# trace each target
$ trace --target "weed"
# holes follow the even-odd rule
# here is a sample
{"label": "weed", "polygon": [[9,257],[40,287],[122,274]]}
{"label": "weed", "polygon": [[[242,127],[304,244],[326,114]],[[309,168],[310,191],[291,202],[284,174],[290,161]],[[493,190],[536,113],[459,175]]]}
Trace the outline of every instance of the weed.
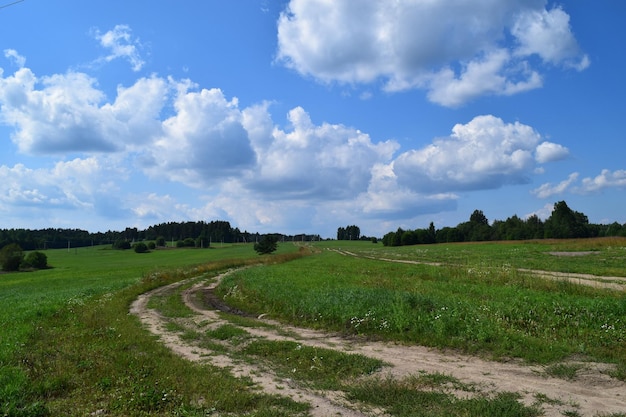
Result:
{"label": "weed", "polygon": [[[420,410],[420,416],[435,416],[458,415],[482,417],[532,417],[541,415],[539,408],[525,406],[519,402],[519,396],[511,393],[499,393],[492,398],[481,396],[465,399],[457,399],[452,395],[437,389],[437,384],[426,382],[420,377],[412,377],[401,381],[388,378],[384,379],[374,378],[349,388],[347,396],[349,400],[363,402],[385,408],[388,414],[401,417],[415,415],[415,410]],[[436,376],[434,380],[438,380],[442,377]]]}
{"label": "weed", "polygon": [[558,378],[569,380],[575,379],[577,374],[578,370],[582,369],[582,365],[574,364],[556,364],[546,367],[545,370],[546,374],[553,377]]}
{"label": "weed", "polygon": [[206,336],[210,338],[224,341],[227,340],[232,344],[237,345],[241,343],[250,337],[249,333],[243,329],[239,327],[227,324],[221,326],[214,330],[210,330],[206,332]]}
{"label": "weed", "polygon": [[312,347],[289,341],[277,341],[255,340],[243,348],[242,353],[260,358],[270,364],[273,370],[285,376],[305,382],[317,388],[324,389],[340,389],[345,381],[375,372],[384,365],[380,360],[372,359],[359,354],[346,354],[334,350]]}

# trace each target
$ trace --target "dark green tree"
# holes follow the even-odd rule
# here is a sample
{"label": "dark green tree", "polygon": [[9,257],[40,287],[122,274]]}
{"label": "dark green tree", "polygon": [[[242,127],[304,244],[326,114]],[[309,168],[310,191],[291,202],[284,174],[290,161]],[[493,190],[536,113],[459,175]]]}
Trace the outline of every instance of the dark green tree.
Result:
{"label": "dark green tree", "polygon": [[552,214],[546,221],[544,225],[545,238],[581,238],[589,236],[588,219],[586,215],[572,210],[568,207],[565,201],[560,201],[555,204]]}
{"label": "dark green tree", "polygon": [[137,253],[147,253],[148,251],[148,246],[143,242],[139,242],[134,245],[134,251]]}
{"label": "dark green tree", "polygon": [[264,235],[260,242],[255,243],[254,250],[260,255],[266,254],[270,254],[277,250],[278,242],[278,238],[273,235]]}
{"label": "dark green tree", "polygon": [[43,269],[47,268],[47,257],[44,253],[36,251],[27,254],[23,262],[25,266],[29,266],[33,268],[39,269]]}
{"label": "dark green tree", "polygon": [[3,270],[8,271],[15,271],[19,270],[19,268],[24,258],[23,250],[19,245],[15,243],[11,243],[3,247],[0,253],[0,263]]}
{"label": "dark green tree", "polygon": [[131,244],[128,240],[124,239],[118,239],[112,244],[113,249],[124,250],[131,249]]}
{"label": "dark green tree", "polygon": [[337,233],[337,240],[359,240],[361,236],[359,227],[355,225],[351,225],[346,227],[339,227]]}

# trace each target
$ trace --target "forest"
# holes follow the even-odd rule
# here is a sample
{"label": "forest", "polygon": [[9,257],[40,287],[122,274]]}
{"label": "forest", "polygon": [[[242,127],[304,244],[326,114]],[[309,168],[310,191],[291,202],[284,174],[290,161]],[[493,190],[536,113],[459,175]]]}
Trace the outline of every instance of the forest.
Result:
{"label": "forest", "polygon": [[[590,224],[586,215],[570,209],[565,201],[557,202],[550,217],[543,221],[535,215],[523,219],[515,215],[504,220],[495,220],[491,224],[481,210],[475,210],[470,216],[469,221],[461,223],[454,227],[444,227],[437,230],[431,221],[429,228],[410,230],[399,229],[387,233],[382,238],[382,243],[387,246],[456,242],[541,239],[548,238],[578,238],[612,236],[626,236],[626,224]],[[209,247],[217,243],[255,243],[261,239],[262,234],[243,231],[227,222],[227,221],[169,222],[151,226],[143,230],[128,227],[122,231],[112,231],[91,233],[85,230],[73,229],[50,228],[37,230],[21,229],[0,229],[0,248],[13,243],[18,244],[24,251],[80,247],[111,244],[121,241],[133,242],[163,240],[172,244],[187,239],[193,239],[198,247]],[[359,227],[355,225],[344,226],[337,229],[337,240],[370,240],[377,242],[379,238],[362,235]],[[272,233],[278,241],[305,241],[322,240],[319,234],[310,234],[286,235],[279,233]]]}
{"label": "forest", "polygon": [[522,220],[517,214],[502,221],[497,219],[490,224],[482,210],[476,210],[471,214],[469,221],[461,223],[454,227],[446,227],[436,230],[432,221],[427,229],[404,230],[399,228],[384,235],[382,241],[385,246],[398,246],[420,244],[458,242],[543,239],[582,238],[612,236],[626,236],[626,224],[622,225],[616,222],[607,225],[589,223],[587,216],[582,213],[570,209],[564,200],[556,203],[550,217],[543,222],[536,214]]}

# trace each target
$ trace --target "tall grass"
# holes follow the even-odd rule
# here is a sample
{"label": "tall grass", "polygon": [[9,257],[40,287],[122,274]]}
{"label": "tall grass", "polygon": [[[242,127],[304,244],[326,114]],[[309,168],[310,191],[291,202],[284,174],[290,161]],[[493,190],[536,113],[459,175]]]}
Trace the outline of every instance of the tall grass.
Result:
{"label": "tall grass", "polygon": [[230,303],[258,314],[267,313],[280,319],[309,326],[328,328],[348,333],[456,349],[499,357],[518,357],[534,362],[545,363],[560,360],[574,354],[582,354],[598,360],[626,363],[626,299],[623,293],[594,289],[563,282],[534,279],[509,268],[493,269],[470,264],[463,267],[441,267],[388,263],[367,259],[352,258],[329,252],[289,263],[246,270],[225,278],[220,290]]}
{"label": "tall grass", "polygon": [[[246,381],[233,378],[226,373],[209,367],[194,366],[174,356],[144,331],[136,318],[128,315],[129,303],[141,293],[153,288],[191,276],[235,266],[260,262],[251,245],[236,245],[210,250],[166,250],[143,254],[96,248],[46,251],[52,269],[37,272],[0,275],[0,410],[0,415],[9,416],[87,415],[91,413],[123,416],[144,415],[205,415],[213,410],[225,410],[229,412],[248,412],[252,415],[289,415],[303,413],[306,408],[290,401],[254,393]],[[282,247],[285,256],[294,251],[294,247]]]}

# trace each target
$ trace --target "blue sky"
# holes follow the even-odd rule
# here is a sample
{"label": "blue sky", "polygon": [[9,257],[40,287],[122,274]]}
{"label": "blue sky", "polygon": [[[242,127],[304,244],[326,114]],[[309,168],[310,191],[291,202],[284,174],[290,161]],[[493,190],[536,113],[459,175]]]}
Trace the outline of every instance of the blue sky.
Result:
{"label": "blue sky", "polygon": [[585,213],[593,223],[626,223],[626,170],[623,122],[626,115],[626,62],[620,43],[625,38],[626,3],[613,1],[555,3],[541,0],[464,0],[369,2],[343,0],[131,1],[25,0],[0,9],[0,228],[82,228],[93,232],[147,226],[168,221],[229,220],[232,225],[251,232],[314,233],[333,238],[338,227],[356,223],[364,234],[380,236],[394,229],[456,226],[478,208],[491,220],[535,214],[546,219],[556,201],[565,200],[572,209]]}

